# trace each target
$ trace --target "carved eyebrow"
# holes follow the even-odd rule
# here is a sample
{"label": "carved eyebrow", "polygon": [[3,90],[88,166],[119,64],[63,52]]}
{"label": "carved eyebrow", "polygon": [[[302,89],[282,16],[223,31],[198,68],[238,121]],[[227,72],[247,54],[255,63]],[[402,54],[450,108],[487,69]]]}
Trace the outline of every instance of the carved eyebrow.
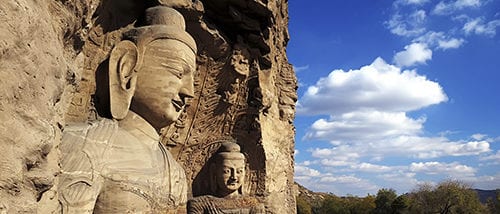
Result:
{"label": "carved eyebrow", "polygon": [[182,79],[183,75],[183,71],[179,71],[179,68],[177,68],[168,64],[169,63],[161,63],[162,66],[168,69],[166,69],[166,70],[176,76],[177,78]]}

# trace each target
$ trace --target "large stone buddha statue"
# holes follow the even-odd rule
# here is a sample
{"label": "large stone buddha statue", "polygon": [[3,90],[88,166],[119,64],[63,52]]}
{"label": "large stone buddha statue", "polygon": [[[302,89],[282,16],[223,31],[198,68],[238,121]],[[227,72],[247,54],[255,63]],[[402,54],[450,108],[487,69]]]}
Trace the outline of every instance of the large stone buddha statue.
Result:
{"label": "large stone buddha statue", "polygon": [[109,117],[83,124],[76,124],[66,127],[60,148],[63,157],[61,162],[62,172],[59,182],[60,202],[63,213],[175,213],[179,210],[184,213],[187,199],[187,185],[184,171],[167,150],[159,141],[159,130],[177,120],[185,104],[185,99],[193,96],[193,75],[196,63],[196,46],[194,40],[185,30],[184,20],[180,13],[169,7],[158,6],[146,10],[145,26],[135,28],[125,33],[122,40],[113,49],[110,55],[108,79],[109,95]]}

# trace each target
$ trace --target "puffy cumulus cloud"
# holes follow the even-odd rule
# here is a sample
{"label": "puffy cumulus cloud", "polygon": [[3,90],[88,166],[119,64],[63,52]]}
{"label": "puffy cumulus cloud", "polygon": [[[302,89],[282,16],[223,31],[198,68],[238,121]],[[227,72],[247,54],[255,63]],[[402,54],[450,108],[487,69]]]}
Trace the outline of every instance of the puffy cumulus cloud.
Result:
{"label": "puffy cumulus cloud", "polygon": [[[347,166],[360,163],[362,158],[379,161],[386,157],[433,158],[447,156],[461,156],[482,154],[489,151],[489,141],[451,141],[444,137],[429,137],[421,136],[426,117],[412,118],[407,115],[408,111],[416,110],[431,105],[446,101],[447,97],[438,83],[429,80],[413,71],[404,71],[378,58],[371,64],[356,70],[345,71],[341,70],[336,70],[330,73],[328,77],[322,78],[314,85],[309,87],[304,95],[298,102],[298,112],[302,115],[306,114],[329,115],[329,118],[320,118],[314,122],[304,136],[303,140],[318,140],[330,142],[331,147],[310,149],[312,156],[320,161],[321,165],[330,167]],[[357,169],[369,169],[364,166]]]}
{"label": "puffy cumulus cloud", "polygon": [[454,156],[478,155],[482,153],[488,152],[490,151],[489,142],[485,141],[471,141],[473,142],[469,142],[461,144],[454,144],[450,143],[450,147],[446,148],[445,149],[446,154],[448,154]]}
{"label": "puffy cumulus cloud", "polygon": [[448,15],[460,10],[467,8],[476,8],[481,6],[482,2],[479,0],[455,0],[457,1],[446,2],[442,1],[437,4],[434,8],[432,12],[433,14],[442,15]]}
{"label": "puffy cumulus cloud", "polygon": [[462,29],[466,34],[470,34],[483,35],[492,37],[496,35],[496,30],[500,25],[500,19],[494,20],[487,22],[485,22],[484,18],[480,17],[477,17],[479,18],[472,19],[465,23]]}
{"label": "puffy cumulus cloud", "polygon": [[418,172],[432,175],[439,174],[446,174],[452,177],[460,177],[475,176],[476,169],[472,167],[455,162],[451,163],[433,162],[420,162],[418,163],[412,163],[409,169],[413,172]]}
{"label": "puffy cumulus cloud", "polygon": [[[339,115],[351,112],[364,112],[368,110],[386,112],[396,112],[416,110],[430,105],[439,103],[447,100],[447,97],[438,83],[429,80],[424,76],[419,75],[414,71],[407,70],[403,71],[399,68],[395,66],[387,64],[383,59],[377,58],[372,64],[365,66],[358,70],[342,71],[344,70],[334,70],[326,77],[322,78],[314,85],[309,87],[305,93],[297,103],[297,113],[303,115]],[[343,118],[369,117],[387,117],[387,120],[396,119],[401,117],[401,115],[392,115],[382,114],[374,115],[366,114],[361,116],[351,115],[344,115]]]}
{"label": "puffy cumulus cloud", "polygon": [[[341,166],[352,165],[364,158],[373,158],[380,161],[380,157],[400,157],[424,159],[437,158],[449,156],[471,156],[484,154],[490,152],[489,143],[485,141],[457,142],[450,141],[444,137],[424,137],[416,135],[402,135],[388,138],[378,139],[357,139],[355,140],[345,139],[346,145],[339,145],[328,148],[319,148],[311,149],[312,156],[321,160],[320,163],[325,166]],[[360,131],[358,135],[364,135]],[[352,143],[346,143],[350,141]]]}
{"label": "puffy cumulus cloud", "polygon": [[310,179],[313,177],[320,177],[322,174],[318,170],[310,168],[306,166],[300,165],[295,165],[295,177],[297,178]]}
{"label": "puffy cumulus cloud", "polygon": [[441,49],[445,49],[443,50],[450,49],[454,49],[460,47],[464,42],[464,40],[462,39],[452,38],[448,40],[442,40],[438,41],[438,47]]}
{"label": "puffy cumulus cloud", "polygon": [[454,38],[447,35],[443,32],[438,32],[430,31],[425,34],[413,40],[413,42],[421,43],[425,44],[430,47],[436,47],[434,48],[445,50],[458,48],[464,44],[465,40],[461,38]]}
{"label": "puffy cumulus cloud", "polygon": [[424,25],[427,17],[425,10],[418,10],[408,15],[402,15],[398,13],[394,14],[389,20],[384,23],[389,30],[394,34],[399,36],[403,36],[407,37],[419,35],[425,32],[426,30]]}
{"label": "puffy cumulus cloud", "polygon": [[432,50],[430,50],[426,44],[422,43],[412,43],[412,44],[405,46],[405,50],[400,52],[396,53],[393,59],[393,60],[398,66],[407,67],[412,66],[416,64],[425,64],[428,60],[432,59]]}
{"label": "puffy cumulus cloud", "polygon": [[412,135],[417,134],[421,131],[425,118],[416,119],[408,118],[404,112],[391,112],[369,111],[362,112],[351,112],[342,114],[339,116],[332,116],[330,120],[320,119],[314,122],[311,127],[311,131],[305,134],[305,139],[320,139],[324,140],[335,139],[342,142],[349,142],[381,140],[381,139],[390,138],[402,135]]}
{"label": "puffy cumulus cloud", "polygon": [[466,142],[456,142],[450,141],[446,138],[442,137],[438,137],[430,138],[432,137],[410,136],[402,136],[397,139],[397,143],[392,143],[392,146],[403,154],[412,155],[416,158],[425,159],[432,158],[436,158],[448,156],[466,156],[479,155],[485,153],[490,152],[489,143],[485,141],[477,142],[478,141]]}

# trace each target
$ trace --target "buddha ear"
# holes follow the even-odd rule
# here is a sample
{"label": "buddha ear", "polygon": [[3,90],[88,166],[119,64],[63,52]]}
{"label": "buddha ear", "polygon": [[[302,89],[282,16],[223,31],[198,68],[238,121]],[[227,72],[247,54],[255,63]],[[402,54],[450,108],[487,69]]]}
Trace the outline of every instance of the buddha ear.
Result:
{"label": "buddha ear", "polygon": [[131,102],[133,96],[135,92],[137,79],[137,74],[136,70],[138,67],[138,51],[136,45],[130,41],[125,40],[118,43],[111,52],[109,62],[109,79],[110,109],[112,117],[118,119],[122,119],[127,115]]}

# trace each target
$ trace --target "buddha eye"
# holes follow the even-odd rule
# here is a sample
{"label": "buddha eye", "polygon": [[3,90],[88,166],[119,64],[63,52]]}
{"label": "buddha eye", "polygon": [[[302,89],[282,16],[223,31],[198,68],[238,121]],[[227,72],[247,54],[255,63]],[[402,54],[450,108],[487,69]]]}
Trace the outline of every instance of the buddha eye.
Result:
{"label": "buddha eye", "polygon": [[169,72],[175,76],[179,79],[182,79],[184,74],[184,71],[183,70],[176,67],[169,65],[171,64],[165,63],[161,63],[162,66]]}

